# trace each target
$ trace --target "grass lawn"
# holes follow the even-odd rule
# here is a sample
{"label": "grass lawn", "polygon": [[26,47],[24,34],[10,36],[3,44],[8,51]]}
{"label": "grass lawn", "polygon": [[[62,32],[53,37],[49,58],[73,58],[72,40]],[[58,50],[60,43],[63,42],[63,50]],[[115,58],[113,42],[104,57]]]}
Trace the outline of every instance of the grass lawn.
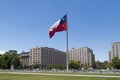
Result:
{"label": "grass lawn", "polygon": [[70,76],[72,77],[68,76],[46,76],[38,75],[34,75],[28,74],[30,75],[26,74],[22,75],[24,74],[10,74],[4,73],[2,74],[1,72],[0,76],[0,80],[120,80],[120,79],[116,78],[99,78],[85,77],[74,77]]}

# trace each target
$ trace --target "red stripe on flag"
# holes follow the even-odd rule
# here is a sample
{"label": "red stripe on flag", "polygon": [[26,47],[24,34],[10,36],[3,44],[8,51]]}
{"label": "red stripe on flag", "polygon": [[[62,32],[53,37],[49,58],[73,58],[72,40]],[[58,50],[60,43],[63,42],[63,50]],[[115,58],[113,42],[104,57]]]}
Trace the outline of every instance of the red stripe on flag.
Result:
{"label": "red stripe on flag", "polygon": [[55,33],[56,32],[66,31],[67,29],[67,16],[65,14],[65,16],[61,18],[59,22],[57,21],[51,28],[50,26],[50,30],[49,35],[51,39],[52,37]]}

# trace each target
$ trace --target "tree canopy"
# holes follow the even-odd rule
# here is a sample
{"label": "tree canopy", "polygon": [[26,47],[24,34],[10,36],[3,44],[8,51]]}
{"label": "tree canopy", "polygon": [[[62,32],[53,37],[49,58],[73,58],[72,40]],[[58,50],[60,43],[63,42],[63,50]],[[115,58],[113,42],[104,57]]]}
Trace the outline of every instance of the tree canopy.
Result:
{"label": "tree canopy", "polygon": [[3,69],[10,69],[12,65],[13,66],[15,66],[13,67],[17,69],[20,68],[21,64],[19,56],[17,54],[6,52],[5,54],[1,55],[0,56],[0,68]]}

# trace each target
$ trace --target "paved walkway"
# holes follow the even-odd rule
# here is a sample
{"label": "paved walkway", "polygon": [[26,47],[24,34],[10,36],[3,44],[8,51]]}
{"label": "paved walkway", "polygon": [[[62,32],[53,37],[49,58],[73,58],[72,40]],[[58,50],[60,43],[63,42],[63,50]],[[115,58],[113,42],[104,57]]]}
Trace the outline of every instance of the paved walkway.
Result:
{"label": "paved walkway", "polygon": [[105,78],[120,78],[120,76],[112,76],[112,73],[111,76],[99,75],[91,75],[77,74],[59,74],[49,73],[51,74],[47,73],[36,73],[22,72],[0,72],[1,73],[15,74],[24,74],[37,75],[41,75],[54,76],[75,76],[88,77],[97,77],[102,78],[100,77]]}

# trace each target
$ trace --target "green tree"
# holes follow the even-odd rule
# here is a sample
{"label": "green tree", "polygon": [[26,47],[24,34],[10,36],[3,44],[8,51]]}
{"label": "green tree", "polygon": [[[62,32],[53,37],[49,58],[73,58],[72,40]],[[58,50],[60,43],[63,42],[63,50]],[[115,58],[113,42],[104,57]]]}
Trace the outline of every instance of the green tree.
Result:
{"label": "green tree", "polygon": [[65,69],[65,65],[59,64],[54,65],[56,66],[56,69]]}
{"label": "green tree", "polygon": [[74,69],[74,61],[70,61],[69,63],[69,67],[70,69]]}
{"label": "green tree", "polygon": [[103,67],[102,62],[98,61],[96,61],[93,66],[93,68],[98,69],[102,69]]}
{"label": "green tree", "polygon": [[67,67],[65,65],[61,64],[49,64],[47,68],[50,70],[53,69],[65,69]]}
{"label": "green tree", "polygon": [[34,69],[39,68],[41,68],[41,65],[39,64],[34,64],[33,67]]}
{"label": "green tree", "polygon": [[13,53],[6,52],[5,54],[1,55],[0,56],[0,68],[5,69],[10,69],[11,67],[12,64],[14,67],[15,68],[17,68],[21,66],[20,58],[19,58],[17,54],[13,54]]}
{"label": "green tree", "polygon": [[119,57],[114,57],[112,61],[112,64],[113,68],[120,69],[120,59],[117,58]]}
{"label": "green tree", "polygon": [[110,68],[108,61],[104,61],[103,64],[103,69],[107,69],[109,67]]}
{"label": "green tree", "polygon": [[51,64],[50,65],[49,63],[48,68],[50,71],[53,67],[53,65]]}
{"label": "green tree", "polygon": [[78,62],[75,62],[77,66],[76,69],[79,69],[80,67],[80,61],[76,61]]}
{"label": "green tree", "polygon": [[2,69],[6,69],[7,68],[7,64],[5,63],[7,63],[3,55],[1,55],[0,58],[0,65]]}
{"label": "green tree", "polygon": [[6,61],[3,56],[4,55],[0,55],[0,68],[2,69],[6,69],[7,68]]}
{"label": "green tree", "polygon": [[11,61],[13,57],[13,55],[7,52],[3,55],[3,57],[5,61],[4,61],[6,65],[6,68],[9,69],[11,68]]}
{"label": "green tree", "polygon": [[11,65],[15,66],[13,67],[17,69],[21,68],[22,64],[20,61],[20,58],[16,55],[15,54],[11,61]]}
{"label": "green tree", "polygon": [[2,55],[0,53],[0,69],[2,66]]}
{"label": "green tree", "polygon": [[24,69],[28,69],[29,67],[29,66],[25,64],[26,65],[22,65],[23,70]]}
{"label": "green tree", "polygon": [[74,61],[70,61],[69,66],[70,69],[79,69],[80,67],[80,62],[79,61],[75,62]]}

